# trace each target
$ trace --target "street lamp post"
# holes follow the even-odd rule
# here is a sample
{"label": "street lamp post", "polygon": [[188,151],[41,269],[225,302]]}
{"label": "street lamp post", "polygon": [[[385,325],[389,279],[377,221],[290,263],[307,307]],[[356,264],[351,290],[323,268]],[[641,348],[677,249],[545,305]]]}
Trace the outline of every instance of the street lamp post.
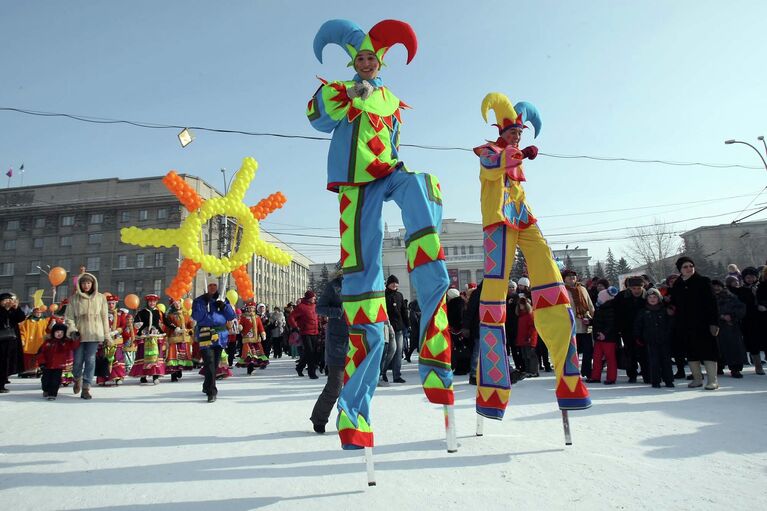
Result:
{"label": "street lamp post", "polygon": [[[743,144],[748,146],[752,148],[759,156],[766,170],[767,170],[767,161],[761,153],[757,147],[747,142],[732,139],[723,142],[728,145],[733,144]],[[758,140],[762,141],[765,148],[765,153],[767,156],[767,142],[765,142],[764,136],[759,136]]]}
{"label": "street lamp post", "polygon": [[[763,156],[757,147],[747,142],[737,140],[733,139],[730,139],[723,142],[728,145],[733,144],[743,144],[748,146],[752,148],[759,156],[763,164],[766,171],[767,171],[767,160],[765,160],[765,156]],[[732,221],[733,225],[739,222],[757,214],[763,211],[767,208],[762,208],[744,217]],[[765,155],[767,155],[767,143],[764,136],[758,136],[757,139],[761,141],[765,149]]]}

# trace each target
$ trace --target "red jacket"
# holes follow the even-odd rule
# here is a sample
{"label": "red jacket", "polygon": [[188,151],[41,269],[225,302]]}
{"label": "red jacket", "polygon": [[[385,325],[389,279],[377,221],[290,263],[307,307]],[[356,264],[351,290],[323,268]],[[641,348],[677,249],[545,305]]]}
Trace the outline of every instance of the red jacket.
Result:
{"label": "red jacket", "polygon": [[287,321],[290,326],[298,329],[301,335],[319,335],[318,320],[316,312],[316,304],[311,303],[303,298],[290,315]]}
{"label": "red jacket", "polygon": [[72,357],[72,353],[79,345],[79,341],[66,338],[60,340],[50,339],[45,342],[40,349],[37,356],[38,365],[44,366],[48,369],[64,369],[68,360]]}
{"label": "red jacket", "polygon": [[537,345],[538,335],[534,323],[533,314],[521,311],[518,320],[518,325],[516,343],[516,347],[536,347]]}

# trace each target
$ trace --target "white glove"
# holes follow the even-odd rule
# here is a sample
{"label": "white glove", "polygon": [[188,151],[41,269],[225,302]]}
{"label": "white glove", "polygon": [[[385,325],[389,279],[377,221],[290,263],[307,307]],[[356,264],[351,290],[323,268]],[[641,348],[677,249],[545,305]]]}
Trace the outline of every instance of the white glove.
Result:
{"label": "white glove", "polygon": [[372,94],[375,89],[372,84],[365,80],[355,83],[355,85],[349,88],[347,91],[348,96],[351,98],[359,97],[360,99],[365,100]]}
{"label": "white glove", "polygon": [[180,327],[176,327],[174,332],[176,333],[174,334],[178,334],[177,335],[182,333],[182,329]]}

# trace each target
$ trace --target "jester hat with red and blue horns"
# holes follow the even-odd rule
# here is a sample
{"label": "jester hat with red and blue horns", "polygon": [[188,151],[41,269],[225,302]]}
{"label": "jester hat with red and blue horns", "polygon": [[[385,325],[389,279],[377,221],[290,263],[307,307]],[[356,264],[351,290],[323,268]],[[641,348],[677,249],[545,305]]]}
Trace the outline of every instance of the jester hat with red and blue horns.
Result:
{"label": "jester hat with red and blue horns", "polygon": [[534,127],[534,138],[537,138],[542,126],[540,116],[536,107],[530,103],[523,101],[513,105],[507,96],[502,93],[494,92],[486,95],[482,102],[481,111],[484,120],[487,122],[487,116],[488,110],[492,109],[495,113],[496,121],[493,125],[497,127],[499,131],[499,135],[510,129],[517,129],[521,130],[528,127],[524,125],[528,122]]}
{"label": "jester hat with red and blue horns", "polygon": [[359,52],[366,50],[372,52],[378,60],[381,66],[385,66],[383,59],[390,47],[398,43],[404,45],[408,53],[407,63],[409,64],[417,52],[417,39],[414,31],[408,23],[396,20],[383,20],[378,23],[366,34],[358,25],[351,21],[340,19],[333,19],[325,22],[320,28],[314,39],[313,47],[316,58],[322,63],[322,51],[325,46],[332,43],[341,46],[352,59],[347,67],[353,67],[354,60]]}

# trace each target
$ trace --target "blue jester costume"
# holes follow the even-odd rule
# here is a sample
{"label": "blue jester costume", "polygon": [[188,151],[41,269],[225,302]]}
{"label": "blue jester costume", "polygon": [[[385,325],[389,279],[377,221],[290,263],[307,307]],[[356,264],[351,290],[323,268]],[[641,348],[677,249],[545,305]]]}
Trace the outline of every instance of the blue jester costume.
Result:
{"label": "blue jester costume", "polygon": [[[473,150],[480,160],[481,200],[485,259],[484,278],[480,300],[480,353],[477,375],[476,412],[491,419],[502,419],[510,396],[510,382],[505,333],[507,286],[517,246],[525,256],[532,286],[532,302],[536,329],[544,340],[552,357],[556,374],[556,394],[560,410],[584,409],[591,406],[588,390],[581,380],[575,340],[575,323],[568,293],[563,284],[560,271],[527,203],[522,183],[525,179],[522,163],[524,159],[535,159],[538,150],[533,145],[521,150],[500,136],[497,141],[477,147]],[[494,110],[500,135],[513,128],[522,132],[526,122],[532,123],[536,137],[542,127],[538,111],[531,103],[520,102],[513,106],[505,94],[491,93],[484,98],[481,109],[485,121],[489,108]]]}
{"label": "blue jester costume", "polygon": [[[349,325],[349,348],[345,369],[345,385],[338,402],[339,414],[337,424],[343,449],[355,449],[374,446],[369,412],[370,403],[377,384],[383,348],[383,323],[387,318],[382,263],[383,222],[382,207],[384,201],[394,200],[401,210],[406,232],[406,250],[409,270],[425,320],[421,322],[419,372],[426,397],[435,404],[452,405],[454,401],[445,295],[449,282],[439,237],[442,217],[442,201],[440,187],[436,178],[428,174],[412,172],[399,159],[397,150],[402,109],[407,107],[377,77],[365,82],[356,74],[352,80],[323,82],[308,104],[307,117],[315,129],[333,134],[328,159],[328,189],[338,193],[340,209],[341,263],[344,274],[342,293],[344,311]],[[382,66],[385,52],[394,44],[401,43],[407,48],[410,62],[417,48],[416,36],[408,23],[388,19],[375,25],[367,34],[354,23],[346,20],[330,20],[322,25],[314,40],[314,54],[322,63],[322,50],[329,43],[337,44],[346,50],[353,62],[360,51],[372,52]],[[364,96],[356,92],[362,85],[369,90]]]}

